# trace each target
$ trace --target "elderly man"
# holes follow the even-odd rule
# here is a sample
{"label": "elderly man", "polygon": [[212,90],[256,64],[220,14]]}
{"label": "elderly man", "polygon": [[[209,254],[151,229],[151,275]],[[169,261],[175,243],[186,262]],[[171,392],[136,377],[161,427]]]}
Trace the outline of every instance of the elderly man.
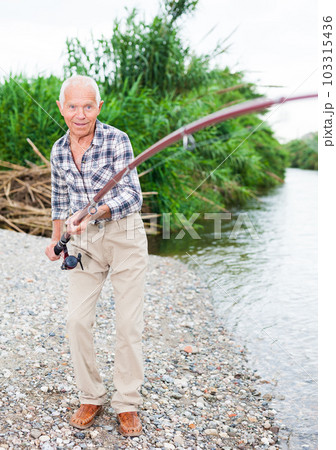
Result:
{"label": "elderly man", "polygon": [[[53,230],[51,242],[46,249],[46,254],[51,261],[58,259],[54,252],[54,246],[59,241],[65,223],[72,238],[73,247],[82,254],[83,271],[79,266],[69,272],[68,318],[67,325],[71,353],[77,386],[80,392],[80,407],[70,419],[70,424],[79,429],[90,427],[106,401],[106,392],[97,368],[93,340],[92,328],[95,321],[95,306],[109,271],[114,291],[116,319],[116,338],[114,364],[114,393],[111,404],[118,416],[120,434],[127,436],[137,436],[143,431],[137,412],[142,400],[138,391],[143,381],[142,343],[144,278],[147,265],[147,241],[142,220],[139,214],[142,203],[142,194],[136,170],[132,171],[99,202],[96,214],[86,217],[78,227],[73,224],[76,215],[115,174],[133,160],[133,151],[128,137],[124,132],[96,120],[103,105],[96,82],[89,77],[73,76],[63,83],[57,104],[68,128],[67,133],[54,144],[51,154],[52,190],[52,208]],[[70,209],[73,215],[68,219]]]}

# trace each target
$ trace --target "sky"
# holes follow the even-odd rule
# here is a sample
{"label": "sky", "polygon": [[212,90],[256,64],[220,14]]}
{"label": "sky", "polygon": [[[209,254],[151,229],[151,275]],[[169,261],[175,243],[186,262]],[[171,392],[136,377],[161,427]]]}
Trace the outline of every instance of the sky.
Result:
{"label": "sky", "polygon": [[[227,52],[216,59],[213,63],[223,68],[227,66],[233,71],[244,70],[246,80],[257,84],[259,92],[271,98],[317,92],[317,0],[234,0],[200,0],[196,12],[185,19],[182,25],[182,35],[186,43],[198,54],[210,52],[219,41],[229,37],[227,42],[230,46]],[[0,0],[1,13],[0,18],[0,75],[22,72],[30,76],[54,74],[62,77],[62,66],[65,60],[65,38],[78,37],[85,42],[90,39],[91,33],[94,37],[111,36],[113,19],[126,16],[125,7],[131,9],[135,6],[139,11],[140,17],[150,20],[159,10],[159,0],[98,0],[94,2],[86,0],[59,1],[41,0]],[[317,100],[306,100],[283,105],[272,109],[268,120],[280,141],[285,142],[317,130]]]}

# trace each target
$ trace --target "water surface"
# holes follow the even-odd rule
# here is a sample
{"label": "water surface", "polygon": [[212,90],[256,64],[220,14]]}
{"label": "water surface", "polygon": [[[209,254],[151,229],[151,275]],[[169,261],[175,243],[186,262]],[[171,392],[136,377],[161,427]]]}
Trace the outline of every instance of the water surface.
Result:
{"label": "water surface", "polygon": [[[288,444],[284,444],[282,448],[297,449],[317,449],[317,172],[288,168],[285,183],[242,211],[235,211],[231,220],[222,222],[221,239],[215,239],[212,222],[208,220],[199,240],[191,239],[187,236],[181,240],[172,239],[159,242],[158,252],[163,255],[174,255],[192,265],[208,283],[213,292],[216,309],[227,329],[233,333],[239,343],[246,348],[250,366],[264,379],[271,382],[265,386],[264,392],[271,392],[274,397],[270,405],[278,411],[277,418],[285,428],[283,433],[289,436]],[[233,237],[234,225],[238,226],[237,219],[244,222]]]}

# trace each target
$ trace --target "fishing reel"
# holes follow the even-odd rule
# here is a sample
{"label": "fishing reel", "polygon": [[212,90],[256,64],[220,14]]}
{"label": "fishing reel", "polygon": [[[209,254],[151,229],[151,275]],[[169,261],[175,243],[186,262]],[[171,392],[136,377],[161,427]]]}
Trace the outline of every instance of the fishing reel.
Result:
{"label": "fishing reel", "polygon": [[69,242],[70,238],[70,236],[68,237],[64,235],[63,234],[59,242],[55,245],[54,250],[54,254],[59,255],[63,250],[64,259],[62,264],[61,267],[62,270],[70,270],[74,269],[77,265],[79,263],[82,270],[84,270],[82,265],[81,258],[82,257],[81,253],[78,253],[77,257],[73,255],[69,255],[67,247],[67,243]]}

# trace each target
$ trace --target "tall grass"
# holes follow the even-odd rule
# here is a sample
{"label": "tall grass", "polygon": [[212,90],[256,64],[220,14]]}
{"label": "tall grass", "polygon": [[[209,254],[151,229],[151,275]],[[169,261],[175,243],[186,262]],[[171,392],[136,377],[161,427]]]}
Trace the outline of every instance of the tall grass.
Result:
{"label": "tall grass", "polygon": [[302,168],[300,169],[318,170],[318,137],[317,133],[311,133],[305,136],[300,139],[293,140],[286,144],[285,148],[289,151],[290,157],[290,163],[291,167]]}
{"label": "tall grass", "polygon": [[[166,135],[185,124],[230,104],[244,101],[258,96],[255,85],[245,82],[243,73],[232,73],[228,68],[209,69],[209,55],[198,56],[182,43],[178,23],[184,13],[192,12],[198,1],[182,0],[175,2],[164,0],[163,12],[147,24],[137,19],[136,12],[132,12],[124,22],[115,21],[112,38],[102,38],[86,46],[77,39],[67,40],[68,62],[64,69],[66,74],[85,73],[97,78],[105,102],[99,119],[127,132],[131,139],[136,155]],[[139,172],[147,171],[141,179],[142,188],[147,191],[157,190],[159,195],[151,200],[150,208],[157,212],[171,212],[182,211],[187,215],[196,210],[200,212],[219,207],[226,207],[233,203],[241,203],[276,183],[270,172],[282,177],[288,162],[288,153],[273,136],[273,131],[265,124],[261,124],[260,115],[251,115],[224,122],[201,131],[195,134],[196,149],[183,151],[182,144],[178,143],[147,161],[139,168]],[[53,76],[28,79],[21,75],[9,79],[0,85],[0,159],[22,164],[26,159],[39,163],[25,140],[29,136],[45,155],[49,155],[53,142],[64,134],[65,125],[55,103],[62,81]],[[203,181],[194,195],[187,196]]]}
{"label": "tall grass", "polygon": [[[225,49],[218,47],[209,54],[198,56],[194,54],[190,48],[183,43],[176,21],[182,13],[178,7],[178,3],[172,2],[170,8],[167,1],[166,15],[156,15],[151,23],[146,23],[138,18],[137,11],[133,10],[125,20],[115,20],[110,38],[103,36],[97,40],[92,39],[84,44],[77,37],[66,41],[68,61],[64,69],[66,78],[75,73],[86,74],[96,79],[104,89],[105,94],[115,93],[124,88],[125,82],[130,86],[137,82],[140,86],[156,90],[157,96],[173,95],[209,85],[216,72],[209,70],[209,60]],[[196,2],[183,2],[189,5]]]}
{"label": "tall grass", "polygon": [[[54,141],[64,134],[65,125],[61,118],[55,101],[58,97],[61,81],[57,77],[51,76],[47,78],[39,77],[32,79],[28,79],[22,75],[18,75],[6,80],[0,86],[0,158],[6,160],[16,163],[22,163],[27,159],[31,161],[39,162],[32,153],[29,145],[26,141],[27,137],[31,138],[47,157],[50,152],[51,147]],[[55,119],[55,123],[51,118]],[[56,123],[57,121],[61,126]]]}

